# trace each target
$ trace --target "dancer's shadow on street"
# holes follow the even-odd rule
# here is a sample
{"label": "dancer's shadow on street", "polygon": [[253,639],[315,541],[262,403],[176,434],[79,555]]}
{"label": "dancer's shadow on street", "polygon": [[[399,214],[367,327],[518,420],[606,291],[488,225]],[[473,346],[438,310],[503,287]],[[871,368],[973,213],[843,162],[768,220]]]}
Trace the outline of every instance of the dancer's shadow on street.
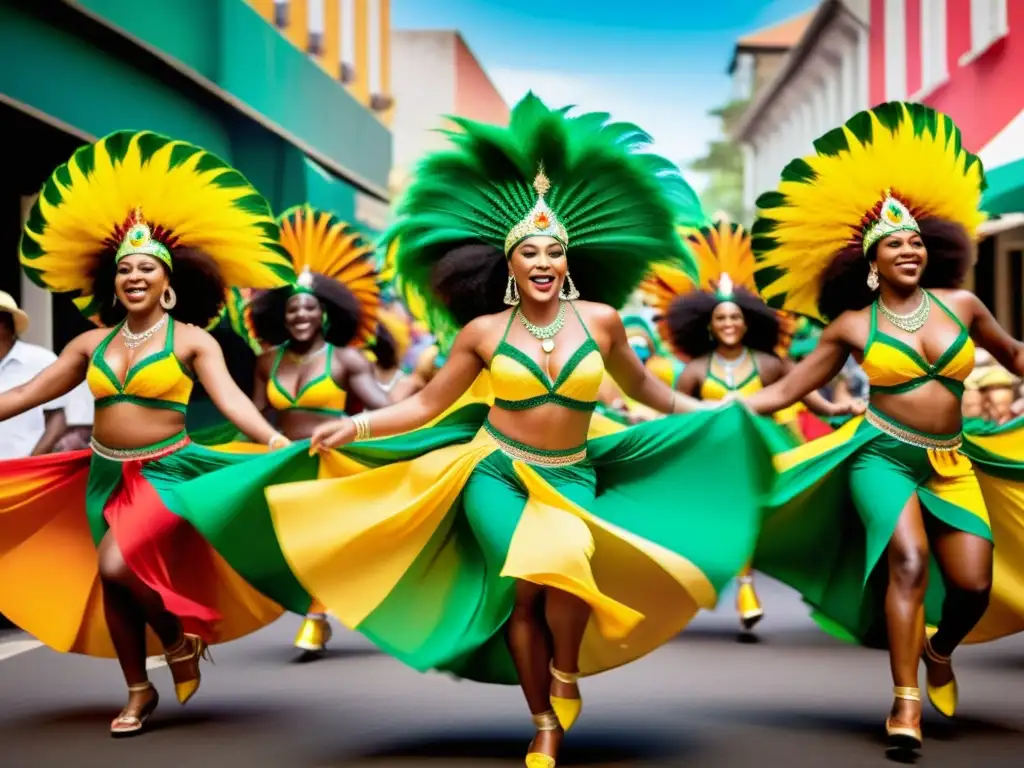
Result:
{"label": "dancer's shadow on street", "polygon": [[[365,754],[362,758],[325,764],[329,766],[389,766],[432,764],[449,765],[453,760],[464,766],[521,765],[529,745],[529,732],[496,730],[483,737],[478,731],[451,731],[404,742],[384,750]],[[620,731],[607,729],[573,732],[561,750],[558,766],[599,766],[606,768],[613,766],[655,765],[665,761],[674,765],[684,756],[689,757],[698,750],[695,744],[680,743],[678,739],[668,740],[656,733],[638,731],[634,728]]]}

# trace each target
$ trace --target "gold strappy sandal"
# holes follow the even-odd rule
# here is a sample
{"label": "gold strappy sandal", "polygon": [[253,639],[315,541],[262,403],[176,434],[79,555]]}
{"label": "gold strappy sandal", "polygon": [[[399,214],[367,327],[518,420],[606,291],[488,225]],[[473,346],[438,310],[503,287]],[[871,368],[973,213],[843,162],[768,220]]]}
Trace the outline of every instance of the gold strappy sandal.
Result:
{"label": "gold strappy sandal", "polygon": [[752,574],[745,574],[740,576],[736,602],[742,629],[748,632],[763,618],[764,613],[754,587]]}
{"label": "gold strappy sandal", "polygon": [[[545,732],[558,731],[561,727],[557,715],[552,711],[536,715],[532,718],[535,726],[538,731]],[[543,753],[530,751],[527,755],[525,761],[526,768],[555,768],[556,764],[556,759]],[[533,744],[532,742],[529,749],[533,750]]]}
{"label": "gold strappy sandal", "polygon": [[[582,709],[582,698],[565,698],[552,695],[548,698],[563,730],[568,732],[579,717]],[[567,673],[557,670],[552,660],[549,666],[550,673],[556,681],[569,685],[578,685],[579,673]]]}
{"label": "gold strappy sandal", "polygon": [[153,697],[134,713],[127,707],[111,722],[110,735],[115,738],[123,738],[138,735],[143,731],[145,724],[157,707],[159,700],[159,694],[150,682],[132,685],[128,687],[129,693],[138,693],[149,690],[153,692]]}
{"label": "gold strappy sandal", "polygon": [[310,652],[324,652],[327,642],[332,638],[332,629],[329,622],[324,614],[307,614],[298,632],[294,642],[294,648]]}
{"label": "gold strappy sandal", "polygon": [[[930,702],[937,711],[948,718],[954,717],[958,703],[958,685],[955,675],[951,681],[941,686],[933,686],[929,680],[927,684],[927,694]],[[924,648],[924,655],[926,670],[930,661],[939,664],[950,665],[951,657],[938,654],[932,646],[930,637],[926,637]]]}
{"label": "gold strappy sandal", "polygon": [[[901,725],[893,725],[891,716],[886,719],[886,728],[889,748],[900,750],[916,750],[921,748],[923,742],[922,733],[920,727]],[[920,688],[895,686],[893,691],[895,698],[920,702]]]}
{"label": "gold strappy sandal", "polygon": [[[179,643],[165,653],[165,659],[175,681],[175,691],[180,704],[186,704],[198,690],[201,680],[200,660],[204,658],[212,663],[212,656],[206,643],[196,635],[185,633]],[[192,675],[181,680],[175,672],[176,669],[190,668]]]}

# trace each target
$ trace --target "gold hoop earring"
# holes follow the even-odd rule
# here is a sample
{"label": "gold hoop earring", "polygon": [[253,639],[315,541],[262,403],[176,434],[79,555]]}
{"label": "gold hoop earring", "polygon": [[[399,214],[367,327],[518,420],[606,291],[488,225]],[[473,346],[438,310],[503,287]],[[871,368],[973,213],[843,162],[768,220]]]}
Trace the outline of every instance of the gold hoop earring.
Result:
{"label": "gold hoop earring", "polygon": [[877,266],[875,263],[870,263],[869,274],[866,281],[868,288],[872,291],[878,290],[879,286],[879,278]]}
{"label": "gold hoop earring", "polygon": [[176,294],[172,287],[168,286],[162,295],[159,302],[161,307],[166,311],[172,310],[176,305]]}
{"label": "gold hoop earring", "polygon": [[563,284],[561,294],[561,299],[572,301],[580,298],[580,294],[572,281],[570,273],[567,271]]}
{"label": "gold hoop earring", "polygon": [[504,298],[504,304],[511,306],[517,306],[520,302],[520,297],[518,291],[518,287],[513,275],[510,272]]}

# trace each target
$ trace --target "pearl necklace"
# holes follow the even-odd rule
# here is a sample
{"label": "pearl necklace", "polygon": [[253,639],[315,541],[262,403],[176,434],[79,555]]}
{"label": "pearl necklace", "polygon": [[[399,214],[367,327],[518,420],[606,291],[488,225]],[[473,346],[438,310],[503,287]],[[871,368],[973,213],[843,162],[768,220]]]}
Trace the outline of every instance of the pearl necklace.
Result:
{"label": "pearl necklace", "polygon": [[121,325],[121,333],[124,339],[123,343],[126,348],[131,349],[135,349],[148,341],[155,333],[161,329],[166,322],[168,315],[164,314],[154,325],[140,333],[134,333],[128,327],[127,320]]}
{"label": "pearl necklace", "polygon": [[555,346],[554,338],[562,329],[564,325],[566,310],[566,302],[560,302],[559,311],[554,321],[550,324],[546,326],[539,326],[528,320],[521,310],[518,313],[523,325],[530,334],[542,342],[541,347],[544,352],[549,354],[554,350]]}
{"label": "pearl necklace", "polygon": [[924,326],[929,316],[931,303],[929,294],[921,290],[922,298],[917,308],[906,314],[898,314],[887,308],[880,296],[877,301],[880,312],[894,326],[908,333],[914,333]]}
{"label": "pearl necklace", "polygon": [[731,388],[735,386],[735,380],[734,371],[746,363],[749,357],[748,349],[744,348],[741,354],[736,358],[732,360],[728,360],[717,352],[713,352],[713,360],[725,373],[727,385]]}

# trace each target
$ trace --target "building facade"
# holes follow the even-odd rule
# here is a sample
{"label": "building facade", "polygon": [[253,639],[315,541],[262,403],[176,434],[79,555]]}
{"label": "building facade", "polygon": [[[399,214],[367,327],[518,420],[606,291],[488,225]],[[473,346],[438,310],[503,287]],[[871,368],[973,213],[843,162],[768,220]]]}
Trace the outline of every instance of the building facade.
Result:
{"label": "building facade", "polygon": [[437,130],[446,126],[444,115],[452,115],[500,125],[507,124],[510,109],[458,31],[438,30],[395,30],[392,35],[392,62],[395,103],[392,122],[393,152],[392,194],[398,193],[407,183],[409,171],[424,153],[444,147],[446,139]]}
{"label": "building facade", "polygon": [[824,0],[806,22],[799,40],[792,46],[770,80],[754,93],[749,106],[732,128],[732,138],[744,147],[744,208],[753,215],[756,197],[777,186],[783,168],[791,159],[811,151],[815,139],[856,112],[867,107],[869,99],[869,55],[868,0]]}
{"label": "building facade", "polygon": [[[84,322],[67,299],[52,296],[21,277],[17,254],[23,217],[48,174],[80,145],[120,129],[152,130],[201,145],[244,172],[278,211],[305,201],[330,209],[374,234],[385,224],[392,141],[384,110],[367,108],[373,94],[361,100],[356,78],[344,83],[324,66],[322,53],[312,57],[261,15],[259,8],[239,0],[11,0],[0,4],[0,118],[15,148],[0,185],[0,288],[12,292],[33,318],[28,340],[57,350],[82,329]],[[387,65],[377,66],[377,95],[387,96]],[[292,11],[307,6],[297,0],[287,4]],[[323,0],[324,13],[338,6]],[[388,45],[374,49],[383,57]]]}

